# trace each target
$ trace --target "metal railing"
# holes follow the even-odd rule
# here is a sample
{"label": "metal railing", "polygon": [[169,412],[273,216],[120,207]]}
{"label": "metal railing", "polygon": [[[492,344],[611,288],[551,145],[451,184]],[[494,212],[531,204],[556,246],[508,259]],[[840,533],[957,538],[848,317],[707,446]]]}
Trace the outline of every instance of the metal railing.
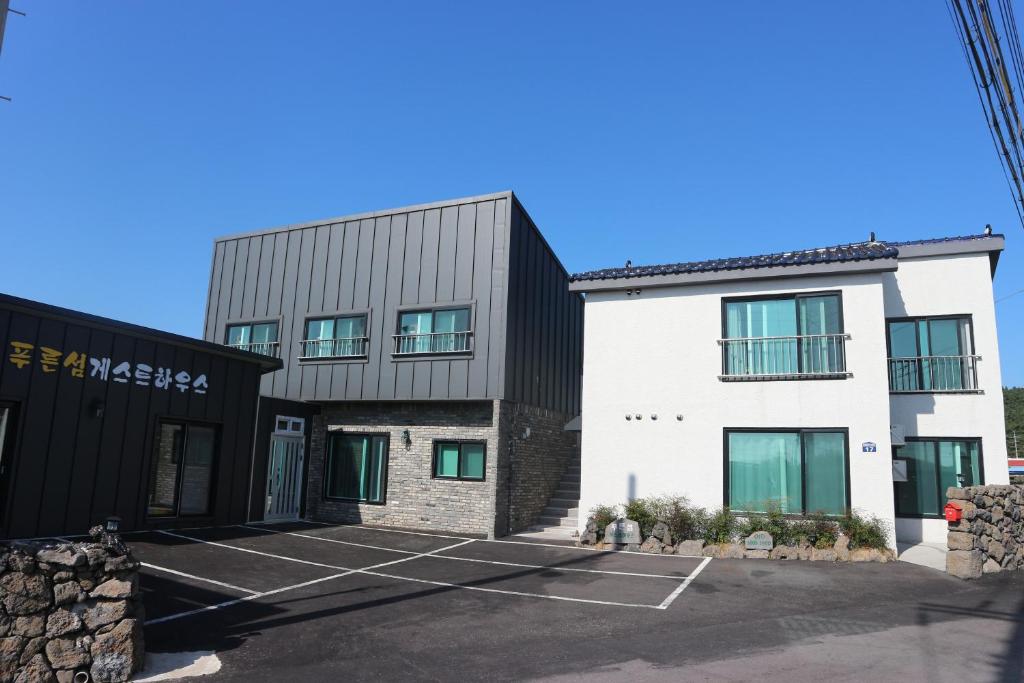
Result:
{"label": "metal railing", "polygon": [[472,332],[468,331],[431,333],[417,334],[401,334],[393,335],[394,343],[393,355],[460,353],[472,352]]}
{"label": "metal railing", "polygon": [[279,342],[253,342],[255,343],[231,344],[226,345],[231,348],[273,357],[279,357],[280,350],[280,346]]}
{"label": "metal railing", "polygon": [[365,357],[367,355],[368,337],[352,337],[328,339],[301,340],[300,345],[300,359]]}
{"label": "metal railing", "polygon": [[959,356],[928,356],[897,358],[889,358],[889,373],[890,393],[925,393],[978,391],[977,363],[982,357],[973,355]]}
{"label": "metal railing", "polygon": [[749,379],[819,377],[844,377],[849,374],[846,369],[845,342],[849,334],[835,334],[734,338],[718,340],[722,347],[723,379]]}

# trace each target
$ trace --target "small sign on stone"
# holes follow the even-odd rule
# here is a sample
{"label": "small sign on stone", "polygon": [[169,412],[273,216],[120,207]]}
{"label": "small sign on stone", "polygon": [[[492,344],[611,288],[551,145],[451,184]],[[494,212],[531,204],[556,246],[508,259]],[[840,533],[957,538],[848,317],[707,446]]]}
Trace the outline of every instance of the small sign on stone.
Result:
{"label": "small sign on stone", "polygon": [[774,546],[773,538],[771,534],[765,531],[757,531],[746,538],[745,543],[746,550],[772,550]]}
{"label": "small sign on stone", "polygon": [[614,544],[638,544],[643,542],[641,534],[639,523],[633,520],[625,519],[618,519],[608,525],[605,530],[604,542]]}

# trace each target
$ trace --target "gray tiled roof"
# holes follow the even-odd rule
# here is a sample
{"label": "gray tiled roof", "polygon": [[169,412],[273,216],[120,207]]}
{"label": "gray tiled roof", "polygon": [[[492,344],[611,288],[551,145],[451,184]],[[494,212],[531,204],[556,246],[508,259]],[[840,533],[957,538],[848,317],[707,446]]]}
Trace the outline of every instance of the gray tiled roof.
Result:
{"label": "gray tiled roof", "polygon": [[984,239],[997,235],[973,235],[904,242],[868,242],[744,257],[738,257],[656,265],[611,268],[577,273],[571,276],[572,281],[604,280],[650,276],[767,268],[782,266],[860,261],[898,258],[900,246],[916,245]]}

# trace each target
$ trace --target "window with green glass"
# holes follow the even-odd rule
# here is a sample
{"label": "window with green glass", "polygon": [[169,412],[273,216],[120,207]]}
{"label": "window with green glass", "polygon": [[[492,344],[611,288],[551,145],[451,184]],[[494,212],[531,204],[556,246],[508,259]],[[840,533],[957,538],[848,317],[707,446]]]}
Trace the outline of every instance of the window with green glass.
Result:
{"label": "window with green glass", "polygon": [[384,435],[374,435],[339,433],[330,433],[328,439],[324,497],[378,503],[385,503],[388,452],[388,437]]}
{"label": "window with green glass", "polygon": [[367,352],[367,317],[364,313],[330,318],[311,319],[306,321],[306,337],[303,341],[302,358],[357,357],[365,356]]}
{"label": "window with green glass", "polygon": [[401,312],[399,316],[395,350],[395,354],[442,353],[467,352],[472,350],[471,343],[471,309],[467,307]]}
{"label": "window with green glass", "polygon": [[732,510],[748,512],[765,512],[776,506],[786,514],[822,513],[839,516],[849,509],[847,459],[847,438],[845,432],[820,430],[789,430],[765,431],[727,430],[727,458],[728,466],[727,503]]}
{"label": "window with green glass", "polygon": [[840,295],[836,292],[742,300],[725,300],[724,309],[723,372],[728,376],[834,375],[846,372]]}
{"label": "window with green glass", "polygon": [[890,390],[894,392],[916,392],[959,391],[976,389],[976,373],[973,355],[973,335],[970,317],[943,317],[887,320],[889,350]]}
{"label": "window with green glass", "polygon": [[434,455],[434,478],[441,478],[471,480],[483,480],[485,476],[485,444],[481,442],[440,442],[435,442]]}
{"label": "window with green glass", "polygon": [[979,485],[983,483],[979,440],[952,440],[917,438],[908,438],[903,446],[893,449],[893,459],[905,461],[907,481],[894,483],[896,515],[911,517],[942,517],[946,488]]}

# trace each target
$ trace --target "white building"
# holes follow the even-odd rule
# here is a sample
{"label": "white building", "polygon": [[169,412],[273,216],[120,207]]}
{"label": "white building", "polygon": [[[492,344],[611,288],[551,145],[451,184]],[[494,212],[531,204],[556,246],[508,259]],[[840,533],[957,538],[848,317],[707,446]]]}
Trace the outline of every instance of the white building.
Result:
{"label": "white building", "polygon": [[946,486],[1008,483],[1006,444],[992,281],[1004,237],[989,234],[905,243],[870,242],[755,257],[602,270],[574,275],[571,289],[586,293],[582,411],[581,523],[592,506],[656,494],[680,494],[705,507],[728,505],[735,511],[757,511],[774,502],[794,516],[819,511],[839,514],[850,507],[888,520],[900,542],[946,540],[942,514]]}

